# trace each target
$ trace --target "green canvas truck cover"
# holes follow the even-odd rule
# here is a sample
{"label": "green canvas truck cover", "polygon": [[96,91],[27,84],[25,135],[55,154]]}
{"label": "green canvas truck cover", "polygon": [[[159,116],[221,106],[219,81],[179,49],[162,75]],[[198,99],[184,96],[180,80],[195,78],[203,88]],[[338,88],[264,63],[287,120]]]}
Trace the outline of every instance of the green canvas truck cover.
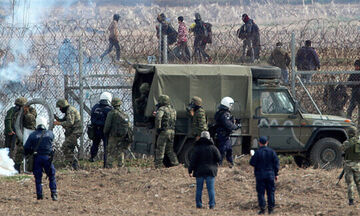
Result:
{"label": "green canvas truck cover", "polygon": [[185,65],[165,64],[163,65],[135,65],[136,72],[133,87],[133,100],[136,95],[137,89],[145,80],[151,84],[148,100],[145,112],[145,116],[150,116],[154,110],[159,95],[164,94],[169,96],[174,107],[176,109],[178,118],[186,118],[186,108],[193,96],[200,96],[203,100],[203,106],[206,111],[208,117],[213,117],[220,102],[223,97],[228,96],[232,97],[235,101],[235,107],[233,113],[236,117],[251,117],[252,83],[252,75],[250,67],[237,65]]}

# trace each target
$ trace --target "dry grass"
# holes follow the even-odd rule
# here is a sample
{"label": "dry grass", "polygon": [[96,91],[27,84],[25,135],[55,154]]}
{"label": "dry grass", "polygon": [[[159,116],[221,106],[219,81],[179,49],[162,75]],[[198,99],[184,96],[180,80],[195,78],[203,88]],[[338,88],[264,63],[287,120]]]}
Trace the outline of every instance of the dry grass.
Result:
{"label": "dry grass", "polygon": [[[195,208],[195,179],[188,176],[185,168],[181,166],[172,168],[155,170],[151,167],[144,168],[132,167],[117,169],[101,169],[94,167],[89,167],[85,170],[76,171],[62,170],[57,173],[58,191],[60,200],[56,202],[51,201],[46,179],[44,177],[44,190],[45,200],[36,201],[34,178],[15,178],[11,180],[4,178],[0,178],[0,189],[2,193],[0,204],[1,214],[6,215],[254,215],[257,210],[257,202],[253,170],[248,164],[249,157],[241,158],[236,167],[232,169],[221,167],[216,180],[216,200],[217,204],[215,210]],[[336,186],[336,178],[341,170],[333,170],[329,171],[310,169],[299,169],[292,165],[283,165],[277,184],[276,198],[277,204],[276,211],[278,215],[359,215],[358,201],[354,207],[349,208],[347,204],[346,191],[346,186],[344,182]],[[203,200],[205,207],[208,200],[205,189]]]}

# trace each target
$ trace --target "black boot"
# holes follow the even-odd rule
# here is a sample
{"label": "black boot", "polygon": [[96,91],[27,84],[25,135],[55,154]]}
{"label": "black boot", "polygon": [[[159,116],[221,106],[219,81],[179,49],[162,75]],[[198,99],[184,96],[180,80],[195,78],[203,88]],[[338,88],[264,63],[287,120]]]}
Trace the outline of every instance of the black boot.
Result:
{"label": "black boot", "polygon": [[37,200],[43,200],[43,194],[37,194]]}
{"label": "black boot", "polygon": [[265,213],[265,208],[261,208],[259,212],[258,211],[258,215],[266,214]]}
{"label": "black boot", "polygon": [[94,158],[92,156],[89,160],[89,162],[95,162]]}
{"label": "black boot", "polygon": [[55,192],[53,193],[51,193],[51,197],[53,201],[57,201],[58,200],[57,193]]}
{"label": "black boot", "polygon": [[274,213],[274,212],[273,208],[269,208],[268,210],[268,214],[270,214]]}
{"label": "black boot", "polygon": [[21,165],[19,164],[15,164],[14,167],[18,172],[20,175],[21,172],[21,168],[20,170]]}
{"label": "black boot", "polygon": [[74,170],[78,170],[79,169],[78,162],[76,161],[74,162],[73,162],[72,166]]}
{"label": "black boot", "polygon": [[352,205],[354,205],[354,200],[353,199],[349,199],[349,203],[350,207]]}

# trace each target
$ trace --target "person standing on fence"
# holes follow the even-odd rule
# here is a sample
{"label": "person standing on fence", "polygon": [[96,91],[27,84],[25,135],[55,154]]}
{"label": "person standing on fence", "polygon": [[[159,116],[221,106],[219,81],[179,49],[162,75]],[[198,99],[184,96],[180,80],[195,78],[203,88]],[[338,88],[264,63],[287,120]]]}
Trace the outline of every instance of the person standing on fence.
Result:
{"label": "person standing on fence", "polygon": [[107,92],[103,92],[100,96],[100,100],[97,104],[92,107],[91,114],[91,124],[94,135],[92,140],[93,142],[90,152],[91,156],[89,160],[90,162],[94,162],[94,160],[98,152],[100,142],[103,141],[104,151],[104,164],[106,164],[106,153],[107,139],[103,132],[106,119],[107,115],[112,109],[111,103],[112,99],[112,97],[111,93]]}
{"label": "person standing on fence", "polygon": [[109,38],[109,46],[107,50],[100,56],[101,60],[108,54],[111,52],[113,47],[115,47],[116,51],[116,60],[119,61],[120,59],[120,51],[119,38],[118,21],[119,21],[120,17],[118,14],[114,14],[113,16],[113,20],[108,29],[110,33]]}
{"label": "person standing on fence", "polygon": [[268,60],[268,62],[269,64],[280,68],[281,70],[281,74],[282,80],[284,84],[288,84],[288,68],[291,61],[288,52],[285,51],[282,47],[283,44],[281,42],[277,42],[276,45],[275,49],[272,52]]}
{"label": "person standing on fence", "polygon": [[199,140],[195,142],[194,148],[190,160],[190,164],[188,168],[188,172],[190,177],[196,177],[196,208],[202,208],[202,193],[204,181],[206,181],[206,186],[208,191],[209,199],[209,208],[212,209],[215,207],[215,177],[217,176],[218,166],[221,159],[220,153],[212,141],[210,137],[210,133],[207,131],[203,131]]}
{"label": "person standing on fence", "polygon": [[[346,87],[342,84],[338,84],[336,85],[326,85],[324,89],[323,100],[326,107],[326,113],[332,115],[341,116],[345,117],[345,113],[344,113],[343,109],[348,100],[349,96],[346,92]],[[336,82],[338,82],[335,77],[336,76],[331,76],[331,80],[336,80]]]}
{"label": "person standing on fence", "polygon": [[156,142],[155,157],[155,167],[158,168],[162,167],[164,156],[165,154],[169,158],[171,166],[177,166],[179,163],[176,155],[173,148],[175,132],[176,111],[171,105],[169,96],[165,95],[160,95],[158,99],[158,103],[157,107],[159,107],[155,115],[155,128],[157,132],[158,137]]}
{"label": "person standing on fence", "polygon": [[250,165],[254,167],[254,172],[256,180],[256,188],[260,210],[257,214],[265,214],[266,201],[265,200],[265,190],[267,194],[268,206],[268,213],[272,215],[275,205],[275,181],[278,180],[279,160],[274,150],[268,147],[268,141],[267,137],[261,136],[258,143],[259,144],[259,148],[251,158],[250,161]]}
{"label": "person standing on fence", "polygon": [[104,164],[104,168],[112,168],[115,160],[118,159],[118,167],[124,167],[125,163],[125,152],[130,146],[132,142],[132,133],[131,128],[127,114],[122,111],[120,107],[122,103],[119,98],[114,98],[111,103],[114,109],[109,112],[106,118],[104,129],[104,133],[108,140],[108,158],[106,164]]}
{"label": "person standing on fence", "polygon": [[54,154],[53,149],[53,145],[54,135],[52,131],[47,129],[47,119],[42,117],[38,117],[36,121],[36,131],[32,132],[24,145],[25,155],[33,155],[34,162],[34,166],[33,173],[35,178],[37,199],[42,200],[43,199],[42,184],[42,179],[43,169],[46,174],[49,180],[49,186],[51,191],[51,195],[53,202],[58,200],[56,184],[55,173],[55,168],[52,162],[53,156]]}
{"label": "person standing on fence", "polygon": [[36,111],[33,107],[29,107],[25,106],[27,102],[27,98],[22,97],[15,99],[15,106],[8,110],[5,119],[5,127],[4,131],[5,137],[5,147],[9,149],[9,154],[10,158],[14,160],[15,168],[19,173],[21,169],[21,165],[23,161],[23,145],[17,137],[15,130],[15,122],[21,109],[24,108],[24,115],[22,125],[23,123],[23,127],[30,129],[34,129],[35,125],[35,120],[37,115]]}
{"label": "person standing on fence", "polygon": [[244,23],[237,32],[237,36],[241,39],[243,40],[243,51],[242,58],[245,58],[245,56],[250,56],[252,61],[256,60],[259,61],[260,57],[260,35],[259,28],[252,18],[251,20],[247,14],[242,14],[242,19]]}
{"label": "person standing on fence", "polygon": [[[307,40],[306,42],[305,40],[305,46],[301,47],[297,52],[295,62],[296,62],[297,70],[302,71],[313,71],[319,69],[320,69],[320,63],[319,58],[315,50],[311,45],[311,41]],[[304,83],[310,83],[311,81],[312,74],[301,74],[301,78]]]}
{"label": "person standing on fence", "polygon": [[200,14],[199,13],[195,13],[195,25],[191,25],[190,31],[194,33],[195,37],[194,42],[194,51],[193,55],[194,55],[196,60],[200,62],[202,62],[202,57],[207,62],[211,62],[211,57],[205,52],[207,41],[208,35],[209,33],[204,22],[203,22]]}
{"label": "person standing on fence", "polygon": [[341,147],[344,152],[344,158],[345,162],[344,164],[345,180],[347,184],[348,188],[348,193],[349,205],[354,205],[354,199],[355,191],[355,187],[360,197],[360,143],[358,135],[358,132],[356,127],[351,127],[349,130],[348,134],[349,136],[349,140],[345,141]]}
{"label": "person standing on fence", "polygon": [[62,126],[65,130],[65,140],[62,145],[61,149],[64,155],[65,163],[67,165],[72,165],[73,169],[78,170],[78,161],[76,153],[74,151],[78,144],[77,143],[78,138],[81,136],[82,132],[81,128],[82,128],[81,124],[80,114],[75,107],[69,105],[68,101],[64,99],[61,99],[57,101],[56,105],[65,116],[61,119],[55,115],[55,120],[54,125]]}
{"label": "person standing on fence", "polygon": [[178,25],[179,23],[178,32],[178,36],[177,45],[180,51],[181,60],[185,62],[189,62],[190,60],[190,52],[187,44],[188,38],[188,31],[184,21],[184,17],[180,16],[178,18]]}
{"label": "person standing on fence", "polygon": [[[358,106],[359,109],[360,99],[360,84],[349,84],[348,86],[352,89],[351,94],[350,100],[350,104],[347,110],[347,118],[351,119],[352,113],[356,106]],[[355,74],[350,74],[348,81],[351,82],[360,82],[360,72]],[[355,71],[360,71],[360,61],[359,59],[354,62]]]}

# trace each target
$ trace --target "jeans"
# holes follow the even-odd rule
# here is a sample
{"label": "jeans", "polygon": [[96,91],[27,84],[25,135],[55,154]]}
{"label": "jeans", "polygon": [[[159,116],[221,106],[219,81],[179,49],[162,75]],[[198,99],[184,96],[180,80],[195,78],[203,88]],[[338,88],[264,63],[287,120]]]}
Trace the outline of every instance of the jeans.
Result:
{"label": "jeans", "polygon": [[256,177],[256,187],[258,199],[259,206],[261,209],[265,209],[266,204],[265,197],[265,190],[267,194],[268,205],[268,209],[273,209],[275,205],[275,181],[274,176],[269,176],[267,177]]}
{"label": "jeans", "polygon": [[45,155],[37,155],[35,156],[34,157],[34,163],[33,172],[35,179],[36,187],[36,191],[37,195],[42,195],[42,176],[43,170],[44,170],[49,180],[49,187],[52,193],[56,193],[56,189],[55,170],[53,163],[49,160],[49,156]]}
{"label": "jeans", "polygon": [[208,177],[196,177],[196,207],[201,208],[202,206],[202,193],[204,181],[206,181],[206,185],[208,193],[209,199],[209,207],[214,207],[215,205],[215,186],[214,188],[215,182],[215,177],[211,176],[206,176]]}

